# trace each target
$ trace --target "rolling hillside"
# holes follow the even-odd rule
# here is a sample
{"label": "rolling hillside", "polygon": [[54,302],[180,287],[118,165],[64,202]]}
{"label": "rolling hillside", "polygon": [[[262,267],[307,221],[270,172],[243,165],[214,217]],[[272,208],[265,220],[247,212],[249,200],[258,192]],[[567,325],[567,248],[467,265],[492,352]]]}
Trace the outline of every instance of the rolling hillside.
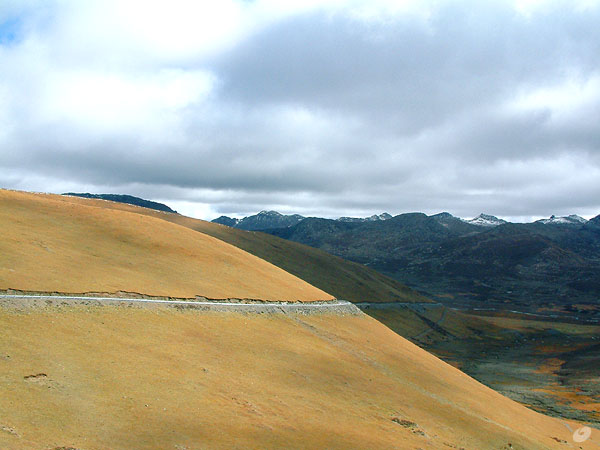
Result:
{"label": "rolling hillside", "polygon": [[331,299],[333,297],[268,262],[215,238],[157,218],[120,210],[111,210],[90,206],[88,199],[79,199],[75,202],[64,201],[67,197],[0,190],[0,225],[2,232],[0,243],[0,290],[13,289],[30,291],[79,293],[92,291],[112,293],[122,291],[158,296],[224,298],[247,298],[269,300],[311,301]]}
{"label": "rolling hillside", "polygon": [[[30,306],[0,299],[0,449],[159,449],[189,450],[199,448],[435,448],[560,449],[571,443],[580,423],[543,416],[501,395],[415,345],[367,315],[321,311],[316,314],[213,312],[155,306],[151,308],[90,305]],[[2,286],[31,291],[81,292],[90,290],[107,292],[130,291],[173,297],[196,295],[219,298],[303,299],[331,297],[282,270],[220,240],[177,224],[148,215],[110,206],[90,206],[90,200],[0,190],[0,218],[3,228],[0,265]],[[455,331],[465,326],[452,316],[437,322]],[[576,444],[582,449],[597,449],[595,433],[592,440]],[[432,325],[423,313],[424,324]]]}
{"label": "rolling hillside", "polygon": [[0,308],[0,449],[73,449],[87,450],[260,448],[397,449],[597,449],[596,438],[576,445],[571,436],[581,425],[544,416],[498,394],[392,332],[368,316],[207,313],[190,310],[157,310],[103,307],[47,308],[18,313]]}
{"label": "rolling hillside", "polygon": [[84,199],[73,197],[58,197],[65,202],[128,211],[146,215],[175,223],[213,237],[242,249],[277,266],[338,298],[354,302],[370,301],[375,302],[425,302],[429,300],[401,283],[363,265],[348,261],[330,254],[324,251],[259,232],[250,232],[183,216],[178,214],[168,214],[115,202]]}

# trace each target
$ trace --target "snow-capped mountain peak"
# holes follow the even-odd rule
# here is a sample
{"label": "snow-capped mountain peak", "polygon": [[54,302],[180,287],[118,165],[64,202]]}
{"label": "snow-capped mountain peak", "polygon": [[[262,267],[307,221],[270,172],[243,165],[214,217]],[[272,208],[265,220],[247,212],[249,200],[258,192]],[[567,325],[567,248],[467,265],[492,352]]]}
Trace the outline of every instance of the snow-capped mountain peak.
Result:
{"label": "snow-capped mountain peak", "polygon": [[393,217],[389,214],[385,212],[384,213],[377,215],[373,215],[369,217],[366,218],[367,221],[378,221],[387,220]]}
{"label": "snow-capped mountain peak", "polygon": [[469,220],[463,220],[466,222],[478,226],[493,227],[508,223],[504,220],[488,214],[481,213],[481,214],[474,218]]}
{"label": "snow-capped mountain peak", "polygon": [[536,222],[546,224],[554,224],[573,225],[577,225],[586,224],[587,220],[577,215],[561,216],[558,217],[553,214],[550,218],[546,219],[541,219]]}
{"label": "snow-capped mountain peak", "polygon": [[272,210],[262,210],[256,215],[259,216],[278,217],[282,216],[282,214],[276,211]]}
{"label": "snow-capped mountain peak", "polygon": [[392,218],[392,216],[386,212],[383,213],[378,215],[376,215],[376,214],[369,217],[364,218],[350,217],[341,217],[337,219],[338,221],[343,222],[364,222],[383,221]]}

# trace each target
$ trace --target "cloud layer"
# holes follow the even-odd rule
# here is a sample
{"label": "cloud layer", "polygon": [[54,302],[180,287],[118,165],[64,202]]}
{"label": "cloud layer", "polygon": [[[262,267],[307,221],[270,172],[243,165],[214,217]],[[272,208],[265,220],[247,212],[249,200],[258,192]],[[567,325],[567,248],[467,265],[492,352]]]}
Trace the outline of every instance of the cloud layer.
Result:
{"label": "cloud layer", "polygon": [[369,215],[376,212],[445,211],[467,218],[484,211],[512,219],[574,213],[590,217],[600,212],[600,10],[598,2],[431,2],[351,1],[277,2],[268,0],[203,2],[180,0],[167,2],[127,1],[80,2],[74,0],[40,1],[2,2],[0,18],[0,186],[25,190],[129,193],[163,201],[185,213],[209,219],[221,214],[244,215],[268,208],[320,216]]}

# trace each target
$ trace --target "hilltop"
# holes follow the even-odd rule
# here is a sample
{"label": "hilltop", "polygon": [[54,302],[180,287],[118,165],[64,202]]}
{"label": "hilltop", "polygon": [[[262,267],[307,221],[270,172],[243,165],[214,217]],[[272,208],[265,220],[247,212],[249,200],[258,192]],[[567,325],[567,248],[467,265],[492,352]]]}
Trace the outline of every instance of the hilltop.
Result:
{"label": "hilltop", "polygon": [[300,278],[337,298],[355,302],[369,301],[380,302],[426,302],[430,300],[399,282],[363,265],[342,259],[321,250],[263,233],[250,232],[176,214],[165,214],[146,208],[138,208],[122,203],[72,197],[62,197],[62,201],[105,209],[120,210],[150,216],[161,220],[168,221],[226,242],[269,262]]}
{"label": "hilltop", "polygon": [[86,199],[0,190],[0,223],[4,235],[0,243],[0,289],[15,289],[28,291],[77,293],[94,291],[113,293],[121,291],[157,296],[224,298],[245,298],[269,300],[314,301],[334,298],[332,296],[275,266],[255,256],[215,238],[160,219],[127,211],[99,208]]}
{"label": "hilltop", "polygon": [[73,192],[61,194],[67,196],[73,196],[85,198],[98,199],[124,203],[165,212],[175,213],[177,212],[168,206],[162,203],[152,201],[129,195],[117,194],[101,194],[79,193],[74,193]]}

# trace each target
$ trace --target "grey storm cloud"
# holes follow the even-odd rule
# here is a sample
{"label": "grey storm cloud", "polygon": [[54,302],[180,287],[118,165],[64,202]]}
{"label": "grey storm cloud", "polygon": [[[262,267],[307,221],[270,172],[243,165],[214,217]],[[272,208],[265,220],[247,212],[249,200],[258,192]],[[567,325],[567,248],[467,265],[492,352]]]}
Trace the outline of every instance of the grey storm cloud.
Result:
{"label": "grey storm cloud", "polygon": [[575,70],[582,76],[595,75],[600,62],[600,32],[597,26],[599,15],[570,12],[559,9],[551,11],[537,21],[517,15],[510,6],[485,2],[445,5],[425,22],[410,17],[383,24],[364,22],[341,14],[330,16],[315,14],[287,20],[253,37],[222,57],[217,66],[225,84],[226,96],[251,103],[288,102],[304,104],[380,119],[380,115],[392,115],[399,132],[406,132],[406,123],[413,123],[415,129],[438,124],[463,112],[497,103],[514,94],[515,89],[533,87],[562,81],[566,70]]}
{"label": "grey storm cloud", "polygon": [[[243,215],[269,208],[311,215],[365,215],[377,212],[448,211],[467,218],[483,211],[512,218],[574,213],[590,216],[600,213],[600,127],[600,6],[593,2],[422,2],[398,11],[385,2],[319,2],[303,7],[277,8],[268,2],[223,2],[223,11],[199,11],[193,2],[176,1],[174,15],[163,18],[160,8],[146,21],[143,9],[121,7],[129,2],[109,2],[105,16],[76,2],[51,3],[40,12],[35,2],[0,12],[0,181],[3,187],[49,191],[86,190],[129,193],[166,201],[188,214],[209,218],[222,214]],[[208,15],[206,37],[186,17]]]}

